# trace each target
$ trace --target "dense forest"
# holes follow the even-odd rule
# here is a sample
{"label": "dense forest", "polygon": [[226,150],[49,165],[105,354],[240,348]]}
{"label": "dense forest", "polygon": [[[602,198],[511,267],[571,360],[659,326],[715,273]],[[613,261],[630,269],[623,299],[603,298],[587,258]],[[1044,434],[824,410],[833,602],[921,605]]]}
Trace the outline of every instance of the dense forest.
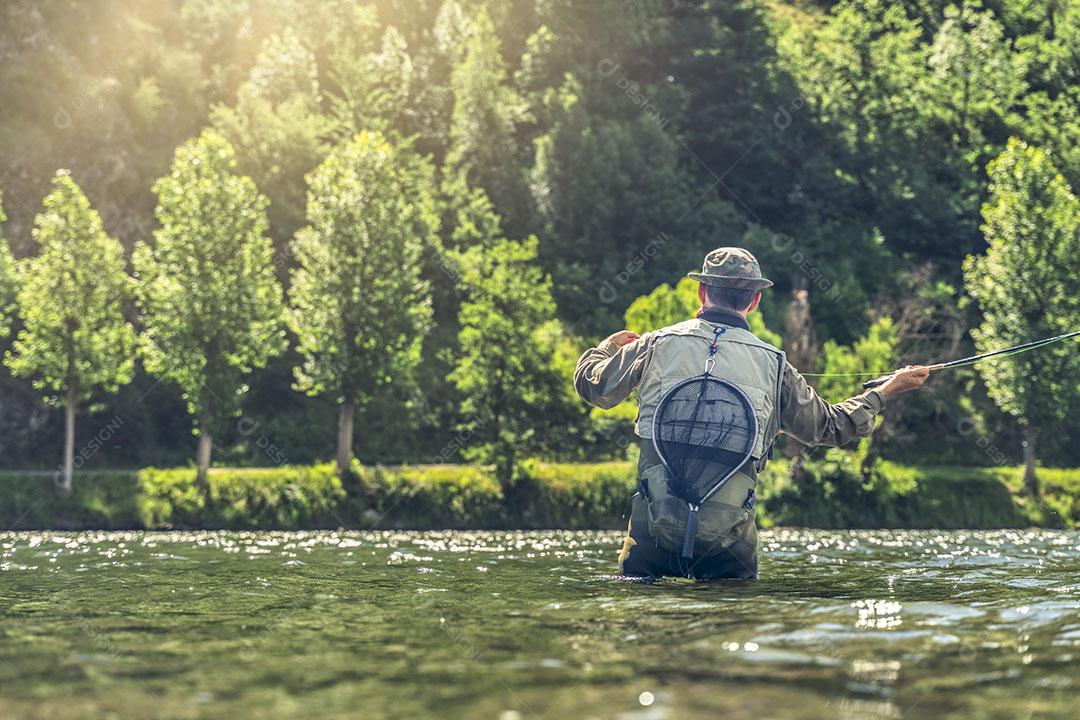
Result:
{"label": "dense forest", "polygon": [[[671,0],[10,0],[0,10],[0,238],[0,467],[55,468],[64,444],[64,406],[78,406],[77,467],[183,466],[195,458],[193,428],[212,438],[217,463],[272,465],[333,459],[343,430],[363,463],[602,459],[625,455],[633,411],[592,412],[574,396],[569,380],[578,353],[616,329],[648,330],[694,311],[684,278],[714,246],[741,245],[755,253],[775,283],[754,326],[808,373],[855,373],[962,355],[1080,328],[1080,4],[1066,0],[808,2]],[[1079,465],[1080,353],[1068,344],[977,369],[967,368],[933,379],[926,393],[888,408],[881,432],[858,452],[910,462],[989,465],[1020,462],[1024,437],[1044,465]],[[849,378],[821,378],[818,388],[833,401],[859,390]]]}

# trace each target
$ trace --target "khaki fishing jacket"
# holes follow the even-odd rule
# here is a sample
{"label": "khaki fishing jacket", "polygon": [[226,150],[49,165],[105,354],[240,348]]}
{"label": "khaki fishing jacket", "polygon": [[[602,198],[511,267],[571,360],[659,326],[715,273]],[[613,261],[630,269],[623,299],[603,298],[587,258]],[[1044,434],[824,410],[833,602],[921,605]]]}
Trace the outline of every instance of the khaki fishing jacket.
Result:
{"label": "khaki fishing jacket", "polygon": [[[664,392],[682,380],[702,374],[715,328],[721,324],[728,329],[720,336],[713,375],[739,385],[751,399],[758,416],[759,429],[752,455],[759,461],[764,458],[777,434],[782,431],[807,445],[841,446],[873,432],[875,419],[886,399],[878,390],[871,390],[833,405],[823,400],[778,349],[760,340],[750,332],[744,318],[736,313],[720,313],[720,323],[697,318],[642,335],[639,339],[620,348],[607,341],[586,351],[577,362],[574,378],[576,391],[585,400],[596,407],[610,408],[625,400],[634,389],[639,390],[639,412],[634,431],[642,438],[651,438],[652,414]],[[717,318],[717,310],[710,310],[710,317]]]}

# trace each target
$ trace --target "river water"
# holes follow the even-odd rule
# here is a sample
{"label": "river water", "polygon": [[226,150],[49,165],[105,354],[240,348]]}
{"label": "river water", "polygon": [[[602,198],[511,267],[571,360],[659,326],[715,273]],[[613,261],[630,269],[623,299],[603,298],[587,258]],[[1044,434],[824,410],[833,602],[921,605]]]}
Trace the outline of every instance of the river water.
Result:
{"label": "river water", "polygon": [[392,532],[0,533],[0,718],[490,718],[494,720],[720,718],[1076,718],[1080,703],[1080,533],[1063,531],[899,532],[780,530],[762,534],[761,580],[696,584],[676,579],[641,585],[612,576],[620,537],[610,532]]}

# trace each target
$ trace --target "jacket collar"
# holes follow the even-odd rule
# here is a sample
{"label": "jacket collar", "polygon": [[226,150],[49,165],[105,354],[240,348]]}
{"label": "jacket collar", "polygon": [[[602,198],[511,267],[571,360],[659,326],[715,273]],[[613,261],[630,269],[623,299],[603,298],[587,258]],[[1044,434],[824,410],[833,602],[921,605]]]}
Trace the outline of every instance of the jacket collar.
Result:
{"label": "jacket collar", "polygon": [[745,318],[735,311],[715,307],[707,309],[705,308],[700,309],[696,315],[696,317],[712,324],[720,324],[745,330],[749,330],[748,324]]}

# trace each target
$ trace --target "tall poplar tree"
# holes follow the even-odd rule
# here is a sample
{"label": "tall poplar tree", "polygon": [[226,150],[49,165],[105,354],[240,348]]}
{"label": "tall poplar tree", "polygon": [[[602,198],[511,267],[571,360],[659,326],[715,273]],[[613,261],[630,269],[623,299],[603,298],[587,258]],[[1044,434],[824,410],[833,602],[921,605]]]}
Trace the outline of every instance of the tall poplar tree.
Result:
{"label": "tall poplar tree", "polygon": [[66,170],[58,171],[52,180],[52,190],[35,219],[32,235],[40,249],[38,254],[24,261],[17,298],[23,326],[5,360],[15,376],[32,378],[34,387],[47,393],[47,402],[65,407],[65,435],[61,487],[70,493],[74,464],[75,419],[79,402],[88,400],[98,388],[111,392],[132,379],[135,333],[124,317],[124,304],[130,291],[121,244],[106,234],[98,214]]}
{"label": "tall poplar tree", "polygon": [[459,255],[461,288],[464,298],[459,309],[459,350],[454,370],[449,377],[463,397],[461,430],[470,437],[469,458],[495,464],[499,478],[505,483],[510,482],[517,457],[540,449],[543,438],[538,435],[539,417],[555,417],[557,422],[565,422],[579,410],[566,401],[566,381],[556,367],[554,341],[555,305],[552,298],[550,277],[537,265],[537,238],[531,237],[522,242],[500,239],[470,248]]}
{"label": "tall poplar tree", "polygon": [[500,49],[499,37],[487,12],[481,10],[472,22],[471,31],[464,39],[464,48],[452,70],[450,81],[454,103],[450,128],[450,145],[446,160],[448,173],[463,175],[469,184],[477,186],[487,193],[510,233],[524,232],[528,223],[531,202],[516,137],[516,127],[525,110],[524,102],[507,82],[507,70]]}
{"label": "tall poplar tree", "polygon": [[200,437],[197,452],[198,484],[204,488],[211,457],[213,435],[239,410],[241,398],[246,391],[245,376],[285,349],[282,292],[273,272],[273,248],[267,233],[267,201],[249,178],[237,175],[233,149],[223,137],[209,130],[178,148],[169,174],[156,181],[153,189],[159,201],[155,213],[160,226],[155,232],[153,245],[139,244],[134,253],[138,299],[145,327],[140,341],[145,365],[150,373],[179,385]]}
{"label": "tall poplar tree", "polygon": [[985,136],[987,130],[998,132],[1010,123],[1009,113],[1014,111],[1016,100],[1027,90],[1023,77],[1024,61],[1014,50],[993,10],[982,8],[981,3],[966,0],[958,6],[952,4],[945,9],[945,17],[928,52],[928,64],[931,74],[927,79],[929,104],[938,120],[950,129],[955,143],[963,149],[973,148],[985,152],[992,146]]}
{"label": "tall poplar tree", "polygon": [[212,125],[235,147],[239,171],[250,176],[271,201],[269,207],[270,231],[280,254],[275,264],[284,268],[283,253],[293,233],[304,224],[304,176],[330,151],[326,140],[332,129],[332,121],[320,111],[322,102],[315,55],[292,29],[272,36],[265,40],[246,81],[238,88],[236,106],[215,105],[210,114]]}
{"label": "tall poplar tree", "polygon": [[[982,210],[984,235],[989,246],[985,255],[968,257],[964,265],[967,289],[983,311],[983,323],[972,332],[980,353],[1080,328],[1080,202],[1047,154],[1014,138],[1002,154],[989,165],[990,195]],[[1019,418],[1024,431],[1025,489],[1034,496],[1039,492],[1036,470],[1037,444],[1040,428],[1053,427],[1067,418],[1080,386],[1080,357],[1073,343],[1053,345],[1036,351],[978,365],[992,398],[1002,410]]]}
{"label": "tall poplar tree", "polygon": [[439,226],[433,194],[433,167],[406,147],[397,147],[376,131],[365,131],[337,149],[308,176],[308,226],[297,233],[292,248],[299,265],[292,273],[290,325],[296,334],[303,364],[295,368],[298,389],[312,395],[330,395],[339,403],[337,466],[343,477],[347,475],[352,456],[353,426],[356,409],[363,410],[378,394],[406,383],[420,359],[420,349],[431,318],[430,289],[421,275],[421,259]]}

